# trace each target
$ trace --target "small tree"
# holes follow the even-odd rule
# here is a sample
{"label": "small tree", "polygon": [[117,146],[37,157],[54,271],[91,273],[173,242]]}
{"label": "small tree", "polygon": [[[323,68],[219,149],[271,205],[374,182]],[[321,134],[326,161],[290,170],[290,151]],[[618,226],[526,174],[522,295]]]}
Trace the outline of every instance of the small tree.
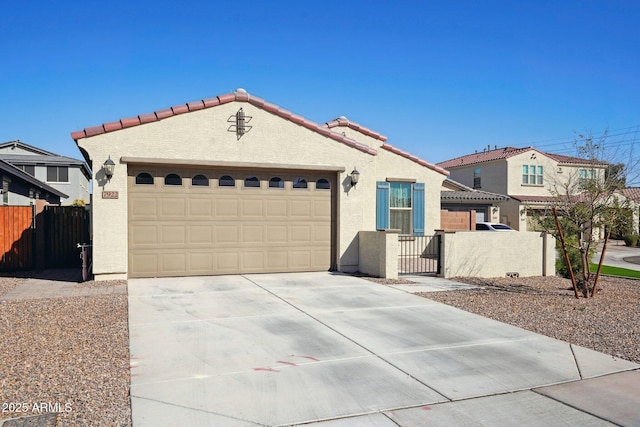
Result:
{"label": "small tree", "polygon": [[[595,137],[590,134],[579,134],[575,142],[575,147],[579,157],[576,161],[583,162],[584,169],[561,180],[554,179],[550,188],[553,198],[551,206],[552,217],[545,211],[545,216],[537,221],[547,230],[552,231],[559,241],[567,273],[571,279],[576,299],[580,290],[585,298],[595,297],[602,264],[611,232],[613,228],[624,226],[630,202],[619,192],[625,185],[625,164],[604,162],[607,134],[606,130],[601,136]],[[602,252],[596,273],[591,273],[590,267],[592,257],[603,232],[604,242]]]}

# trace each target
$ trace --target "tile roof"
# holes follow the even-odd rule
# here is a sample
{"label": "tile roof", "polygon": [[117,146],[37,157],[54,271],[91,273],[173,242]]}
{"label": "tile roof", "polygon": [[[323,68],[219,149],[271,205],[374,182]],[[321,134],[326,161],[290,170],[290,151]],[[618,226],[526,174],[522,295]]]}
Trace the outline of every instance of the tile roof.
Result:
{"label": "tile roof", "polygon": [[445,169],[487,162],[497,160],[506,159],[531,150],[551,158],[560,163],[565,164],[590,164],[605,165],[608,163],[595,160],[584,159],[576,157],[550,153],[541,151],[531,146],[520,148],[508,146],[503,148],[498,148],[466,155],[438,163],[436,164]]}
{"label": "tile roof", "polygon": [[623,192],[624,196],[628,198],[636,201],[640,201],[640,187],[630,187],[622,189],[622,194]]}
{"label": "tile roof", "polygon": [[385,142],[387,139],[387,137],[349,120],[346,117],[342,116],[337,118],[332,121],[326,123],[322,126],[330,129],[336,127],[347,127],[370,137]]}
{"label": "tile roof", "polygon": [[532,149],[532,147],[521,148],[511,147],[505,147],[486,151],[478,152],[448,160],[436,164],[439,166],[446,169],[448,168],[467,165],[508,158]]}
{"label": "tile roof", "polygon": [[273,114],[277,115],[325,136],[369,154],[377,156],[377,150],[337,132],[331,129],[340,126],[346,126],[363,134],[384,142],[382,148],[406,158],[423,166],[448,176],[449,172],[443,168],[426,161],[390,145],[386,143],[387,137],[380,134],[349,120],[344,117],[340,117],[332,121],[321,125],[248,93],[243,89],[237,89],[235,92],[184,104],[134,117],[121,119],[121,120],[87,128],[79,131],[72,132],[71,136],[76,142],[80,139],[102,134],[165,119],[177,115],[189,112],[212,107],[235,101],[246,102]]}
{"label": "tile roof", "polygon": [[[184,104],[146,114],[142,114],[135,117],[121,119],[121,120],[87,128],[79,131],[72,132],[71,136],[76,142],[80,139],[94,136],[122,129],[165,119],[173,116],[216,106],[235,101],[246,102],[271,113],[279,116],[342,143],[372,155],[377,155],[376,150],[341,134],[330,130],[328,124],[321,125],[248,93],[243,89],[237,89],[235,92]],[[361,128],[372,134],[380,135],[365,128]]]}
{"label": "tile roof", "polygon": [[61,198],[68,198],[69,196],[39,180],[8,162],[4,160],[0,159],[0,170],[1,170],[9,174],[34,186]]}
{"label": "tile roof", "polygon": [[441,193],[441,200],[444,201],[508,201],[510,197],[506,196],[487,192],[473,190],[471,191],[464,191],[442,190]]}

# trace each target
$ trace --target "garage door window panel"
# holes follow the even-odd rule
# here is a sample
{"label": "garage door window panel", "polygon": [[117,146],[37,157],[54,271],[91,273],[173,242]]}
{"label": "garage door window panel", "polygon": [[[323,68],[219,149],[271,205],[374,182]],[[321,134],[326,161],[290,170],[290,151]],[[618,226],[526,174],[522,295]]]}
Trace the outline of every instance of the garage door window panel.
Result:
{"label": "garage door window panel", "polygon": [[167,186],[181,186],[182,184],[182,179],[179,174],[171,173],[165,176],[164,180],[164,184]]}
{"label": "garage door window panel", "polygon": [[232,176],[228,175],[224,175],[219,178],[218,183],[219,187],[235,187],[235,180]]}
{"label": "garage door window panel", "polygon": [[244,187],[249,188],[260,188],[260,180],[255,176],[250,176],[244,179]]}
{"label": "garage door window panel", "polygon": [[135,182],[136,185],[153,185],[154,183],[154,179],[152,175],[148,173],[144,172],[143,172],[136,175]]}
{"label": "garage door window panel", "polygon": [[278,188],[283,189],[284,187],[284,181],[282,178],[278,177],[272,177],[269,181],[269,188]]}
{"label": "garage door window panel", "polygon": [[323,190],[330,190],[330,183],[327,179],[321,178],[316,183],[316,189]]}
{"label": "garage door window panel", "polygon": [[192,178],[192,186],[209,186],[209,180],[205,175],[200,174],[196,175]]}
{"label": "garage door window panel", "polygon": [[308,185],[307,180],[301,177],[297,177],[293,179],[293,188],[296,189],[304,189],[308,188]]}

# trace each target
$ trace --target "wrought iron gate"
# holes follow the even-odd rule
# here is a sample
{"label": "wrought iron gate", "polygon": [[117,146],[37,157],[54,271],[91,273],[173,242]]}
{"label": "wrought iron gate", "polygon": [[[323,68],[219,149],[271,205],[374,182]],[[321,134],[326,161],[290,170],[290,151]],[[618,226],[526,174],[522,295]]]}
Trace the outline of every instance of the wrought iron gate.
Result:
{"label": "wrought iron gate", "polygon": [[441,270],[441,235],[432,235],[430,236],[399,236],[400,251],[399,252],[399,266],[398,270],[399,274],[440,274]]}

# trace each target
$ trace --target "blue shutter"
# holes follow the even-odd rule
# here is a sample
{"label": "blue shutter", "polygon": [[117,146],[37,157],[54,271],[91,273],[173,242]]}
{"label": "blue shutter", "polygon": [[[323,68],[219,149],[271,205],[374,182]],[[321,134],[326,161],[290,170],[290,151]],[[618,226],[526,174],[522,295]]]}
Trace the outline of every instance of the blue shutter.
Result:
{"label": "blue shutter", "polygon": [[424,236],[425,228],[425,189],[425,183],[414,183],[413,188],[413,236]]}
{"label": "blue shutter", "polygon": [[389,229],[389,190],[390,186],[388,182],[382,181],[377,181],[376,204],[376,229],[378,230]]}

